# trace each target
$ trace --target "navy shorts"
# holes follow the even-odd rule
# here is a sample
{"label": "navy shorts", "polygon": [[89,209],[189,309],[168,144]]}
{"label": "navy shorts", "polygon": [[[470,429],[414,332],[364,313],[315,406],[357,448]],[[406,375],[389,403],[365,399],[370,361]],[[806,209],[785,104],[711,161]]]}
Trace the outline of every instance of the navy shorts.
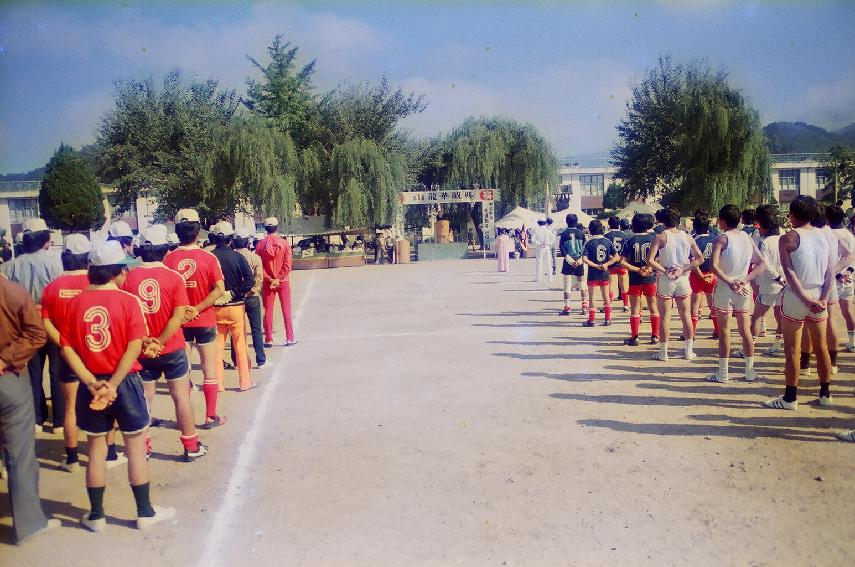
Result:
{"label": "navy shorts", "polygon": [[188,375],[190,367],[186,352],[183,348],[155,358],[140,358],[139,362],[143,368],[139,373],[141,378],[144,382],[157,381],[162,375],[168,381],[184,378]]}
{"label": "navy shorts", "polygon": [[186,342],[191,343],[195,343],[198,345],[204,345],[213,343],[216,339],[216,327],[184,327],[182,330]]}
{"label": "navy shorts", "polygon": [[[61,383],[75,383],[79,382],[79,378],[75,375],[67,363],[58,350],[55,358],[58,368],[58,377]],[[55,359],[51,359],[52,362]]]}
{"label": "navy shorts", "polygon": [[[119,430],[125,434],[133,434],[142,432],[149,427],[149,415],[143,390],[142,381],[138,373],[129,373],[119,386],[116,400],[109,406],[103,410],[99,411],[92,410],[89,406],[92,399],[92,395],[87,387],[82,386],[78,389],[76,401],[76,411],[78,428],[89,436],[99,436],[104,435],[113,429],[113,424],[118,423]],[[108,375],[95,376],[102,380],[110,379]]]}

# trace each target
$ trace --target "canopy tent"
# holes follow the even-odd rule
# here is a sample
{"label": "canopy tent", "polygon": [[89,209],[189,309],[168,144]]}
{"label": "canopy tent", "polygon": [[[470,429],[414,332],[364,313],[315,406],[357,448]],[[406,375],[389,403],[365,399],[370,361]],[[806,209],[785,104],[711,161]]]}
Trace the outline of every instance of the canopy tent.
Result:
{"label": "canopy tent", "polygon": [[579,210],[574,211],[574,210],[567,209],[551,214],[554,223],[553,226],[561,229],[566,228],[566,215],[571,213],[576,214],[579,226],[587,228],[588,224],[595,218]]}
{"label": "canopy tent", "polygon": [[512,229],[516,229],[520,228],[524,225],[528,228],[536,226],[538,221],[546,218],[545,213],[540,213],[518,206],[499,220],[494,223],[497,228]]}
{"label": "canopy tent", "polygon": [[640,213],[647,214],[654,214],[663,207],[657,202],[645,203],[634,201],[630,203],[615,215],[622,218],[630,218],[636,214]]}

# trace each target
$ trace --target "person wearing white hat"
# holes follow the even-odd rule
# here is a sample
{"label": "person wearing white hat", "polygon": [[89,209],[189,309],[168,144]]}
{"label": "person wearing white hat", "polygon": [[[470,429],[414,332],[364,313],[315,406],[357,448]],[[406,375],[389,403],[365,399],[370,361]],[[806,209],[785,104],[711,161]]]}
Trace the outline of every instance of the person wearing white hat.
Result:
{"label": "person wearing white hat", "polygon": [[264,226],[267,236],[258,243],[255,251],[261,258],[264,274],[262,293],[264,308],[264,323],[265,347],[273,347],[273,313],[276,299],[278,295],[286,330],[286,347],[296,344],[293,327],[289,275],[292,268],[293,259],[290,243],[278,235],[278,220],[274,217],[265,218]]}
{"label": "person wearing white hat", "polygon": [[45,287],[42,298],[41,315],[49,340],[48,344],[50,367],[58,369],[56,373],[60,387],[54,389],[52,383],[52,392],[57,394],[61,391],[62,399],[57,395],[53,395],[54,414],[57,420],[62,419],[66,455],[59,467],[71,473],[79,468],[78,445],[78,433],[75,406],[79,381],[60,355],[60,336],[59,327],[65,319],[69,302],[89,286],[88,269],[88,255],[91,250],[91,244],[87,237],[81,234],[69,234],[65,239],[61,258],[64,270],[63,274]]}
{"label": "person wearing white hat", "polygon": [[181,245],[166,255],[163,262],[167,267],[178,272],[184,280],[190,306],[186,311],[182,328],[185,339],[190,345],[195,344],[199,352],[203,376],[203,389],[206,405],[206,418],[204,428],[210,429],[226,423],[225,417],[217,414],[217,404],[219,387],[216,375],[217,356],[216,345],[216,316],[213,305],[226,290],[219,262],[214,255],[200,248],[197,243],[201,226],[198,213],[191,209],[182,209],[175,216],[175,229]]}
{"label": "person wearing white hat", "polygon": [[[30,218],[24,223],[23,238],[24,254],[19,255],[11,262],[5,263],[0,267],[7,278],[22,285],[27,289],[37,306],[41,305],[43,292],[46,286],[62,274],[63,268],[59,255],[50,250],[51,240],[51,232],[42,218]],[[45,344],[28,363],[28,371],[30,375],[35,413],[35,426],[40,426],[48,419],[48,408],[43,385],[44,370],[51,350]],[[50,365],[49,370],[52,395],[60,399],[58,374],[55,369],[57,365]],[[61,410],[54,412],[52,425],[56,429],[62,428]]]}
{"label": "person wearing white hat", "polygon": [[[248,249],[254,234],[248,229],[236,229],[233,241],[233,247],[235,251],[246,259],[252,271],[254,279],[254,285],[245,299],[245,307],[250,326],[255,354],[256,368],[261,369],[265,368],[266,364],[262,326],[261,293],[263,281],[263,270],[260,257]],[[234,365],[234,348],[232,354]]]}
{"label": "person wearing white hat", "polygon": [[128,268],[130,269],[138,266],[141,262],[133,256],[134,242],[134,235],[128,223],[124,221],[116,221],[111,224],[108,231],[108,240],[114,240],[120,243],[128,258]]}
{"label": "person wearing white hat", "polygon": [[118,242],[106,241],[94,244],[89,254],[89,286],[68,304],[67,315],[61,325],[60,336],[63,356],[84,387],[77,390],[77,424],[88,436],[89,461],[86,473],[86,483],[91,509],[81,519],[81,525],[98,533],[106,528],[103,500],[106,482],[107,433],[117,424],[123,435],[128,459],[128,477],[136,504],[137,513],[136,528],[145,529],[174,517],[175,509],[151,505],[149,470],[145,452],[145,433],[150,423],[139,372],[142,368],[138,361],[147,332],[146,321],[138,299],[120,288],[127,278],[128,258]]}
{"label": "person wearing white hat", "polygon": [[[185,462],[190,462],[205,455],[208,447],[199,442],[195,427],[195,419],[190,397],[189,377],[190,365],[186,350],[186,344],[181,328],[185,313],[190,304],[184,282],[180,274],[166,267],[162,262],[169,249],[166,226],[159,224],[148,227],[141,235],[139,253],[143,263],[129,273],[123,285],[123,289],[139,298],[145,315],[149,336],[144,341],[143,353],[139,360],[147,405],[150,414],[157,382],[162,376],[166,379],[170,395],[174,404],[176,419],[180,432],[180,441],[183,445]],[[151,440],[146,435],[146,452],[151,453]]]}

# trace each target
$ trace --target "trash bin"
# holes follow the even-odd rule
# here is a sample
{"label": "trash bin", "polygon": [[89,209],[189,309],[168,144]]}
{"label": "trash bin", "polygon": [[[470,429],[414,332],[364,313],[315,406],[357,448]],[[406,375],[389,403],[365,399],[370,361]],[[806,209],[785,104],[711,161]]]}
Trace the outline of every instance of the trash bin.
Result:
{"label": "trash bin", "polygon": [[401,264],[406,263],[410,263],[410,242],[405,239],[401,239],[396,242],[396,259],[397,263]]}

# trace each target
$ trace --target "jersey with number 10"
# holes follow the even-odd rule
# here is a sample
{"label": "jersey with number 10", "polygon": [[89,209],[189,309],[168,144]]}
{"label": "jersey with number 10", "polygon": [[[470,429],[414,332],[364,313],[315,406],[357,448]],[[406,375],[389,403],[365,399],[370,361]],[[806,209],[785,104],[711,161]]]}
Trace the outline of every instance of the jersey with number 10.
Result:
{"label": "jersey with number 10", "polygon": [[[144,263],[128,273],[123,289],[139,298],[145,315],[149,331],[153,337],[157,337],[161,334],[177,307],[185,307],[190,305],[184,281],[179,274],[160,263]],[[170,353],[185,348],[185,342],[183,334],[180,330],[172,335],[164,346],[161,355]]]}
{"label": "jersey with number 10", "polygon": [[[88,370],[97,375],[109,375],[113,373],[125,352],[130,341],[146,338],[147,334],[147,326],[139,300],[131,294],[112,286],[108,288],[94,289],[86,289],[68,303],[65,320],[60,323],[61,346],[73,348],[80,357]],[[142,368],[135,360],[130,372],[137,372]]]}
{"label": "jersey with number 10", "polygon": [[[185,282],[186,290],[190,305],[195,306],[202,302],[216,286],[217,282],[224,279],[218,259],[213,254],[198,247],[180,247],[166,255],[164,263],[167,267],[179,273]],[[184,325],[184,327],[199,328],[208,328],[216,326],[216,316],[212,306],[200,313],[198,317]]]}
{"label": "jersey with number 10", "polygon": [[[653,233],[637,233],[624,241],[621,255],[628,263],[637,268],[641,268],[647,265],[647,260],[651,246],[655,236]],[[655,283],[656,279],[655,273],[645,277],[637,272],[629,271],[629,284],[634,286]]]}

